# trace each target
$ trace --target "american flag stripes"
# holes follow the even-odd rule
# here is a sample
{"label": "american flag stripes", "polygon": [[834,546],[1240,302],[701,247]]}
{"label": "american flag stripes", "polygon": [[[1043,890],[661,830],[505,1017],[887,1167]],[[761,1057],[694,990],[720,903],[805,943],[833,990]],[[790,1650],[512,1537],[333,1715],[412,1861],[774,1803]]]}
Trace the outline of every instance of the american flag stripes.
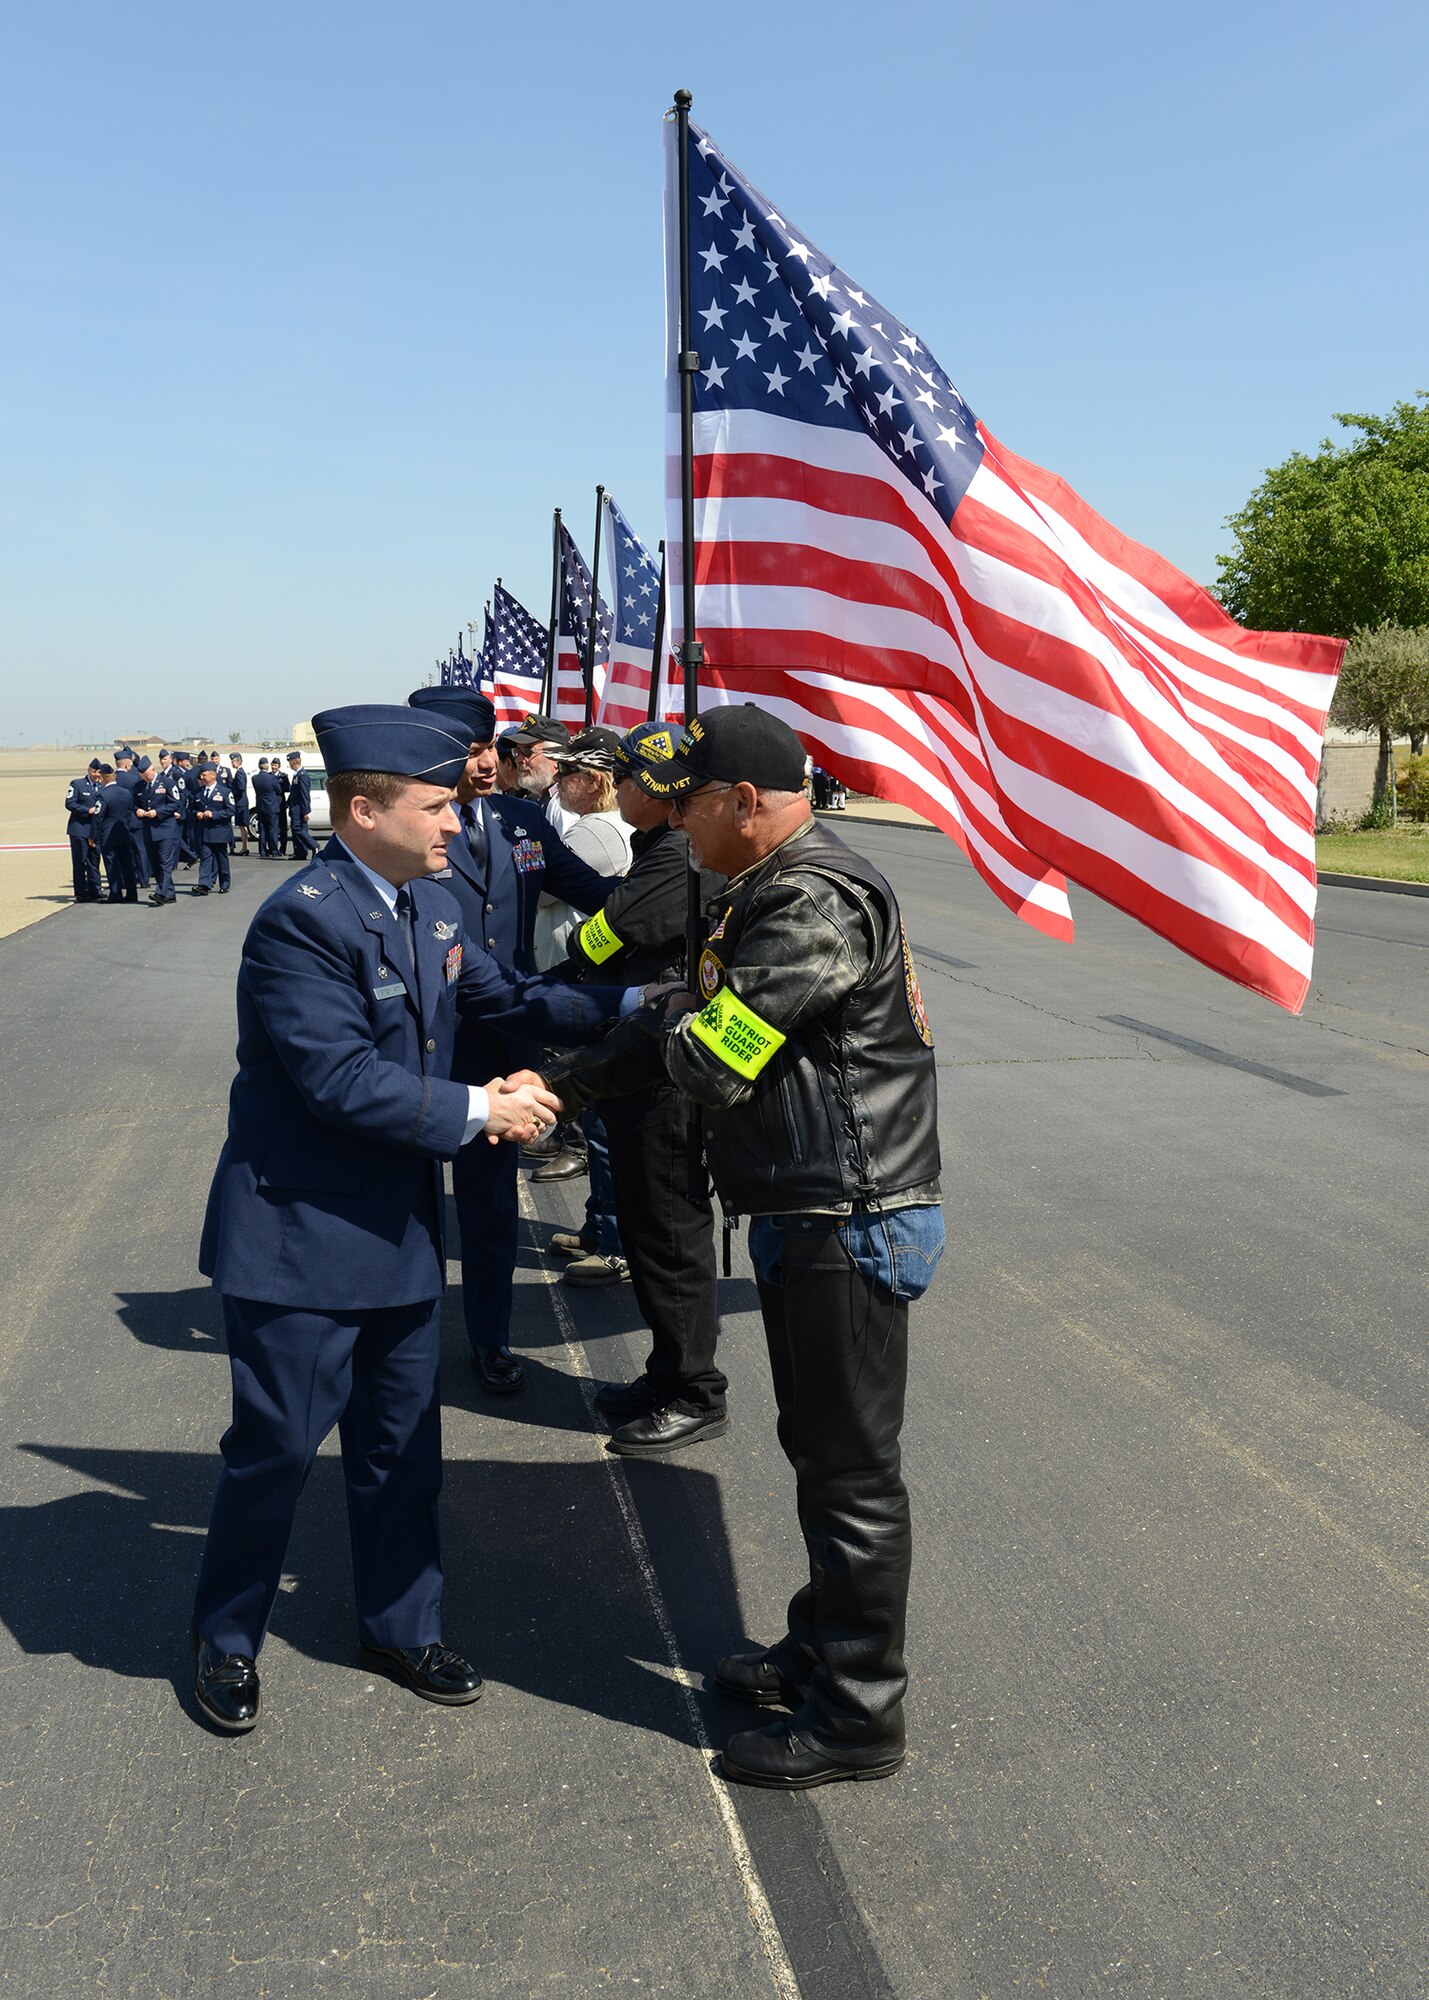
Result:
{"label": "american flag stripes", "polygon": [[[689,168],[695,328],[696,623],[713,689],[787,703],[819,724],[819,758],[857,783],[855,752],[926,800],[941,789],[946,810],[931,815],[961,839],[984,881],[1032,923],[1068,933],[1061,870],[1228,977],[1297,1010],[1309,986],[1315,900],[1313,813],[1324,721],[1343,647],[1334,639],[1246,632],[1172,565],[1115,531],[1060,480],[1006,450],[977,419],[919,339],[807,240],[692,126]],[[678,301],[675,127],[667,124],[667,299]],[[679,487],[672,481],[669,533],[672,623],[679,625]],[[669,462],[678,465],[677,323],[669,327]]]}
{"label": "american flag stripes", "polygon": [[540,708],[544,680],[547,627],[535,619],[499,581],[493,590],[493,607],[484,648],[492,672],[488,690],[496,709],[497,733],[513,727]]}
{"label": "american flag stripes", "polygon": [[[611,602],[612,634],[607,676],[595,720],[601,725],[625,731],[647,720],[660,594],[660,569],[609,494],[604,499],[603,571]],[[667,719],[683,721],[683,697],[672,681],[668,651],[662,644],[662,691]]]}
{"label": "american flag stripes", "polygon": [[[591,573],[563,522],[558,527],[559,567],[554,716],[576,731],[584,726],[586,712],[585,665],[592,582]],[[596,638],[594,658],[594,706],[598,708],[605,678],[611,634],[611,616],[603,599],[596,601]]]}

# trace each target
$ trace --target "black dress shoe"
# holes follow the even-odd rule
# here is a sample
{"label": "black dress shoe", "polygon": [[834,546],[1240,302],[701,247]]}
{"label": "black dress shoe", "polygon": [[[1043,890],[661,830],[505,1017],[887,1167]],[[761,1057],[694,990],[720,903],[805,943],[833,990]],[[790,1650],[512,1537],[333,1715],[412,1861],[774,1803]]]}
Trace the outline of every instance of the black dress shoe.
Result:
{"label": "black dress shoe", "polygon": [[831,1754],[804,1741],[786,1720],[733,1736],[720,1756],[724,1776],[742,1783],[788,1791],[805,1789],[840,1780],[874,1780],[892,1775],[904,1761],[906,1751],[900,1742],[866,1755],[866,1761],[852,1762],[834,1758]]}
{"label": "black dress shoe", "polygon": [[483,1690],[483,1682],[475,1668],[461,1656],[440,1643],[414,1649],[394,1649],[374,1647],[361,1643],[362,1656],[424,1699],[443,1705],[459,1706],[476,1702]]}
{"label": "black dress shoe", "polygon": [[785,1677],[773,1662],[769,1651],[727,1656],[719,1661],[714,1677],[716,1687],[727,1695],[763,1706],[782,1706],[792,1709],[802,1706],[807,1691]]}
{"label": "black dress shoe", "polygon": [[585,1152],[572,1149],[563,1149],[536,1167],[531,1176],[532,1180],[538,1182],[558,1181],[578,1176],[587,1172],[587,1157]]}
{"label": "black dress shoe", "polygon": [[260,1700],[260,1685],[254,1658],[245,1655],[219,1653],[210,1643],[197,1640],[194,1636],[196,1659],[194,1689],[199,1708],[215,1726],[228,1733],[247,1733],[257,1724]]}
{"label": "black dress shoe", "polygon": [[690,1412],[670,1403],[655,1408],[618,1428],[607,1441],[607,1450],[618,1455],[645,1457],[665,1455],[723,1434],[729,1426],[725,1411]]}
{"label": "black dress shoe", "polygon": [[190,893],[194,896],[207,896],[210,892],[207,886],[200,884],[196,884],[191,889]]}
{"label": "black dress shoe", "polygon": [[642,1374],[630,1383],[606,1383],[596,1390],[593,1400],[595,1407],[604,1414],[623,1422],[649,1413],[659,1406],[661,1392],[648,1376]]}
{"label": "black dress shoe", "polygon": [[507,1345],[474,1347],[471,1351],[474,1368],[483,1387],[490,1393],[498,1395],[514,1394],[523,1388],[524,1381],[524,1366]]}

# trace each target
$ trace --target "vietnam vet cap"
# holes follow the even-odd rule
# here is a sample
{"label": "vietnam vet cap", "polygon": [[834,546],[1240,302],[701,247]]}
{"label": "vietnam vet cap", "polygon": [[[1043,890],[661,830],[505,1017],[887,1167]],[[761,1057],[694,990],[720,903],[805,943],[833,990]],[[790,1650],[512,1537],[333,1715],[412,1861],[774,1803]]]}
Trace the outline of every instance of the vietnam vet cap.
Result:
{"label": "vietnam vet cap", "polygon": [[311,719],[321,757],[329,777],[349,772],[376,772],[406,777],[454,789],[464,772],[471,741],[464,726],[441,714],[392,704],[355,704],[323,711]]}
{"label": "vietnam vet cap", "polygon": [[674,754],[679,731],[666,723],[647,722],[635,726],[622,737],[615,750],[615,769],[617,778],[636,777],[641,770],[669,760]]}
{"label": "vietnam vet cap", "polygon": [[566,726],[551,716],[534,713],[525,718],[518,728],[508,733],[507,739],[519,749],[529,749],[540,745],[563,746],[569,741],[569,732]]}
{"label": "vietnam vet cap", "polygon": [[613,774],[616,767],[615,755],[620,740],[617,732],[605,727],[593,726],[579,732],[565,747],[552,750],[552,760],[561,771],[581,769],[595,770]]}
{"label": "vietnam vet cap", "polygon": [[805,783],[806,754],[801,739],[787,724],[751,704],[713,708],[691,720],[681,735],[670,759],[648,764],[636,774],[638,783],[654,797],[676,800],[709,782],[748,783],[765,790],[798,792]]}
{"label": "vietnam vet cap", "polygon": [[495,732],[495,707],[489,698],[474,689],[435,686],[419,688],[409,695],[408,704],[412,709],[428,711],[452,718],[469,729],[469,741],[485,744],[490,742]]}

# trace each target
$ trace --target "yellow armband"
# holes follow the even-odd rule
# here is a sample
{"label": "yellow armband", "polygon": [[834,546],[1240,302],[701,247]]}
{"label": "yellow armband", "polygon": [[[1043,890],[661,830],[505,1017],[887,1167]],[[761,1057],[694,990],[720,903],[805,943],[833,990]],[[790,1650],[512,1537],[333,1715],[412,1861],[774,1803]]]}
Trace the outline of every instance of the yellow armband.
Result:
{"label": "yellow armband", "polygon": [[624,942],[606,921],[603,912],[597,912],[582,925],[577,934],[581,948],[594,965],[601,965],[622,948]]}
{"label": "yellow armband", "polygon": [[691,1033],[720,1060],[744,1079],[753,1081],[786,1040],[785,1036],[763,1020],[726,988],[715,996],[692,1021]]}

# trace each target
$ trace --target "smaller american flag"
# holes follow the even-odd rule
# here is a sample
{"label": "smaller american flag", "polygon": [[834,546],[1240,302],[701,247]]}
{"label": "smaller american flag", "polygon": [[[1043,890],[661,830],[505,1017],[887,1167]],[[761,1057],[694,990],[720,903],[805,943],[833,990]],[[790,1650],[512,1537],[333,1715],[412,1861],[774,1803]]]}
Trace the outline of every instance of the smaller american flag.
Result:
{"label": "smaller american flag", "polygon": [[493,607],[484,644],[490,670],[489,692],[496,709],[496,727],[499,732],[515,726],[540,707],[544,679],[547,627],[535,619],[499,581],[493,591]]}
{"label": "smaller american flag", "polygon": [[[559,528],[560,580],[553,711],[556,718],[576,730],[584,725],[586,710],[584,670],[592,585],[591,573],[563,522]],[[599,708],[609,656],[612,617],[603,599],[596,599],[596,639],[594,657],[594,710]]]}
{"label": "smaller american flag", "polygon": [[[605,496],[603,560],[612,604],[613,628],[607,676],[595,717],[599,724],[625,732],[648,719],[649,691],[660,594],[660,569],[611,497]],[[667,647],[662,646],[665,681],[662,693],[667,720],[683,722],[683,696],[675,694]]]}

